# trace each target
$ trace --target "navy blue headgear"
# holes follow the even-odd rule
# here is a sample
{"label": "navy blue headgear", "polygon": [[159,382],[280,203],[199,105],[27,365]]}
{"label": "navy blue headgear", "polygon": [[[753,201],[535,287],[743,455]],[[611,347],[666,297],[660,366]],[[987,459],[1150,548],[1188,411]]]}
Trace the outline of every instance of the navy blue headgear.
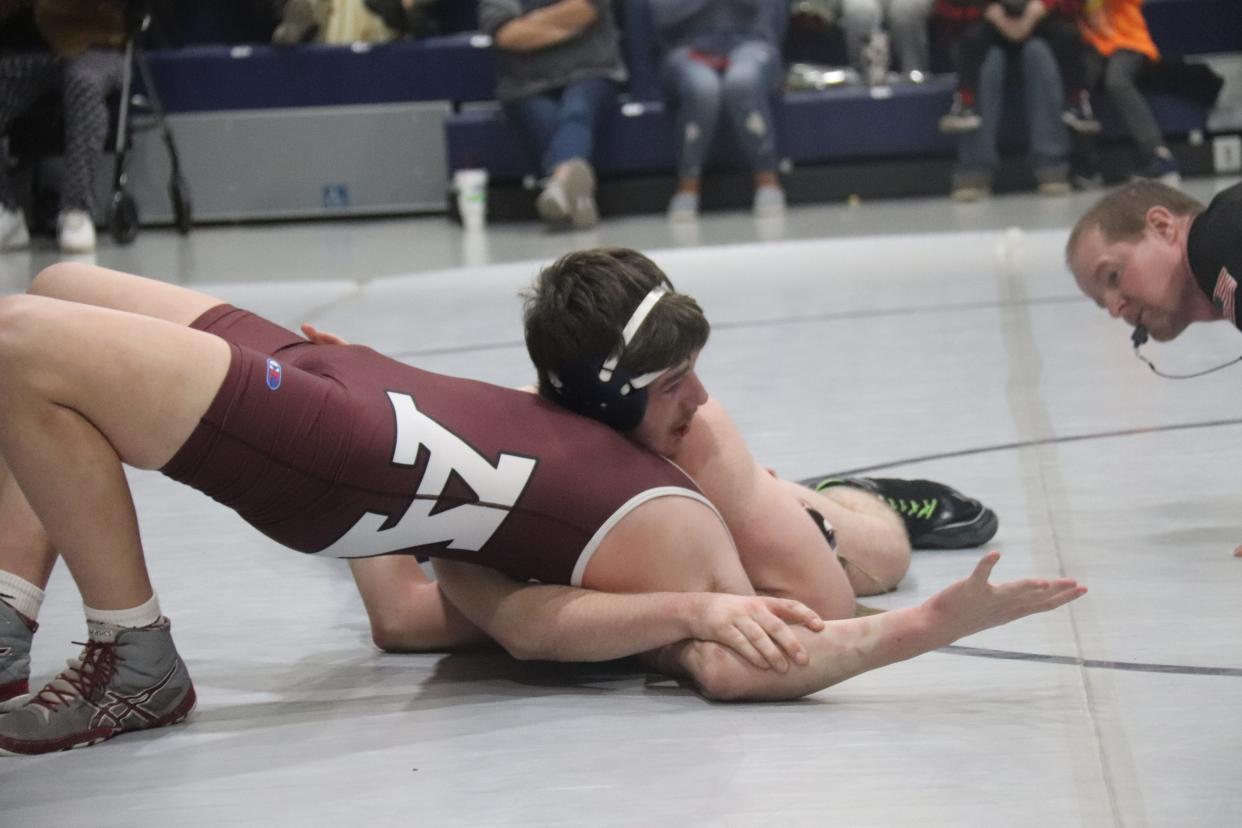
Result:
{"label": "navy blue headgear", "polygon": [[575,412],[601,421],[613,428],[622,431],[629,431],[638,426],[644,415],[647,402],[647,386],[668,369],[638,375],[618,365],[622,355],[655,305],[667,291],[662,287],[654,287],[642,300],[622,330],[622,342],[616,351],[605,359],[563,366],[555,373],[549,372],[548,381],[552,388],[554,400]]}

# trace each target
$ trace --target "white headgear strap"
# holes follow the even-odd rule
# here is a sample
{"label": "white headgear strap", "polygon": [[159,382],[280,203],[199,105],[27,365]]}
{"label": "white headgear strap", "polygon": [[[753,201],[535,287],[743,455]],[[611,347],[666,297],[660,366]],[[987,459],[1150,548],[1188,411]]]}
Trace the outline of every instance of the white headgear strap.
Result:
{"label": "white headgear strap", "polygon": [[[622,344],[602,365],[599,375],[599,381],[606,383],[610,381],[621,357],[656,304],[668,292],[664,287],[653,287],[636,308],[622,331]],[[620,390],[623,395],[628,394],[630,390],[642,388],[651,383],[667,369],[663,369],[634,378]]]}

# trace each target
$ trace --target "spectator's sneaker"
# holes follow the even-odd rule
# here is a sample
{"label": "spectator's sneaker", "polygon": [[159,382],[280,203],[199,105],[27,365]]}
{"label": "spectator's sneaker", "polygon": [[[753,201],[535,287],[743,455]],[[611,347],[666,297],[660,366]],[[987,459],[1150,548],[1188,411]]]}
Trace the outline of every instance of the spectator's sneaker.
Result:
{"label": "spectator's sneaker", "polygon": [[541,219],[547,224],[554,227],[561,227],[569,224],[569,200],[562,183],[554,178],[549,178],[545,182],[539,195],[536,199],[536,210]]}
{"label": "spectator's sneaker", "polygon": [[1088,93],[1082,92],[1062,111],[1062,121],[1074,131],[1085,134],[1095,134],[1100,132],[1101,125],[1094,115]]}
{"label": "spectator's sneaker", "polygon": [[697,220],[699,212],[699,194],[694,192],[676,192],[670,201],[667,213],[669,220],[675,222],[684,222]]}
{"label": "spectator's sneaker", "polygon": [[595,179],[593,169],[585,160],[571,159],[562,166],[564,173],[561,177],[548,178],[536,202],[536,209],[543,221],[553,227],[572,225],[575,229],[585,229],[595,226],[599,219],[598,210],[595,200]]}
{"label": "spectator's sneaker", "polygon": [[1180,169],[1170,150],[1166,147],[1162,146],[1157,148],[1151,160],[1144,169],[1135,174],[1134,178],[1157,180],[1171,187],[1179,187],[1181,183]]}
{"label": "spectator's sneaker", "polygon": [[1042,196],[1055,197],[1068,195],[1073,191],[1069,179],[1069,169],[1061,164],[1047,167],[1039,168],[1035,172],[1038,193]]}
{"label": "spectator's sneaker", "polygon": [[141,629],[118,628],[108,625],[91,624],[91,637],[78,659],[69,660],[69,667],[22,707],[0,718],[0,754],[38,754],[92,745],[128,731],[165,726],[183,721],[195,706],[196,698],[190,677],[171,640],[169,620],[163,618],[157,624]]}
{"label": "spectator's sneaker", "polygon": [[992,180],[990,172],[983,170],[962,170],[954,173],[952,186],[951,197],[954,201],[963,202],[974,202],[984,200],[990,197]]}
{"label": "spectator's sneaker", "polygon": [[285,3],[281,23],[274,29],[272,37],[273,44],[288,46],[311,42],[319,32],[319,25],[313,0],[289,0]]}
{"label": "spectator's sneaker", "polygon": [[595,199],[596,184],[594,171],[590,164],[581,159],[572,159],[566,163],[567,173],[564,183],[565,194],[568,200],[570,221],[575,229],[585,229],[595,226],[599,220],[598,208]]}
{"label": "spectator's sneaker", "polygon": [[0,205],[0,252],[4,252],[28,248],[30,244],[30,237],[24,214],[20,208],[8,208]]}
{"label": "spectator's sneaker", "polygon": [[95,228],[92,217],[87,211],[79,209],[70,209],[60,213],[57,220],[58,230],[58,241],[60,249],[67,253],[88,253],[95,250],[96,242]]}
{"label": "spectator's sneaker", "polygon": [[824,479],[813,479],[802,482],[817,491],[843,485],[867,491],[880,497],[903,518],[912,547],[920,548],[949,549],[978,547],[989,541],[998,529],[998,518],[992,510],[946,485],[934,481],[860,477],[831,477]]}
{"label": "spectator's sneaker", "polygon": [[0,595],[0,714],[16,708],[28,701],[28,682],[30,667],[30,650],[33,635],[37,628],[37,623],[23,615],[3,600],[6,596]]}
{"label": "spectator's sneaker", "polygon": [[942,133],[949,134],[959,134],[973,131],[979,128],[982,122],[980,115],[975,107],[964,102],[961,93],[955,93],[950,110],[939,120],[939,128]]}
{"label": "spectator's sneaker", "polygon": [[760,218],[778,217],[784,215],[786,207],[786,199],[784,190],[780,186],[770,185],[764,185],[755,189],[752,211],[754,216]]}

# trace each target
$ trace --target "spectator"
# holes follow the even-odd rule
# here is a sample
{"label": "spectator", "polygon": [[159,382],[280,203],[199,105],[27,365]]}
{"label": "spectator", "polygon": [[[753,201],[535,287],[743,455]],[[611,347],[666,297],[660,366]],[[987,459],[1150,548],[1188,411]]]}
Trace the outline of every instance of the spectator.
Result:
{"label": "spectator", "polygon": [[422,38],[438,34],[440,30],[439,20],[434,16],[434,10],[442,0],[365,0],[366,7],[373,13],[382,19],[386,26],[404,36]]}
{"label": "spectator", "polygon": [[[11,123],[49,91],[58,91],[64,117],[64,173],[61,185],[57,226],[58,242],[62,252],[77,253],[93,251],[96,243],[93,210],[95,173],[104,147],[108,126],[107,96],[121,85],[124,58],[118,49],[126,38],[123,0],[36,0],[32,3],[0,2],[0,20],[5,26],[26,27],[29,37],[0,53],[0,135],[7,135]],[[0,250],[20,249],[29,245],[29,234],[24,215],[6,170],[0,165]],[[34,27],[29,28],[32,13]]]}
{"label": "spectator", "polygon": [[[678,182],[667,213],[673,221],[694,220],[698,215],[701,176],[715,137],[722,107],[727,111],[732,130],[754,176],[754,213],[758,216],[782,215],[786,197],[779,181],[773,101],[784,77],[780,47],[789,20],[788,0],[627,0],[627,40],[631,46],[650,46],[657,56],[661,86],[674,115],[677,156]],[[645,61],[641,48],[631,51],[631,62],[638,67]]]}
{"label": "spectator", "polygon": [[1145,98],[1136,85],[1136,78],[1145,67],[1160,60],[1159,53],[1149,33],[1141,8],[1141,0],[1089,0],[1081,25],[1083,37],[1092,48],[1087,55],[1087,80],[1091,89],[1100,82],[1116,107],[1136,145],[1139,155],[1138,177],[1157,179],[1172,186],[1180,185],[1180,171],[1172,153],[1164,143],[1160,129]]}
{"label": "spectator", "polygon": [[594,171],[591,163],[597,126],[613,106],[621,83],[626,79],[610,0],[481,0],[479,11],[480,28],[491,36],[500,56],[497,95],[510,119],[517,124],[541,160],[541,173],[546,177],[535,205],[540,216],[549,226],[585,228],[598,223]]}
{"label": "spectator", "polygon": [[923,80],[929,68],[928,26],[933,0],[842,0],[841,24],[844,31],[849,61],[866,81],[874,85],[887,82],[890,60],[890,40],[901,71],[909,79],[919,82]]}
{"label": "spectator", "polygon": [[952,198],[959,201],[975,201],[989,196],[998,159],[997,141],[1004,104],[1005,74],[1016,65],[1021,70],[1026,120],[1029,130],[1029,158],[1039,194],[1050,196],[1069,194],[1069,139],[1065,123],[1058,117],[1063,103],[1057,64],[1049,44],[1036,36],[1009,45],[990,47],[980,69],[979,84],[979,127],[959,136],[959,163],[953,177]]}
{"label": "spectator", "polygon": [[940,129],[947,133],[969,132],[980,127],[980,118],[976,102],[980,68],[990,48],[995,45],[1008,46],[1022,44],[1033,36],[1046,41],[1055,54],[1059,70],[1058,83],[1064,82],[1065,92],[1062,120],[1077,132],[1098,133],[1100,126],[1093,113],[1087,91],[1084,62],[1086,49],[1075,22],[1083,0],[936,0],[938,15],[957,24],[956,51],[959,84],[950,111],[940,121]]}

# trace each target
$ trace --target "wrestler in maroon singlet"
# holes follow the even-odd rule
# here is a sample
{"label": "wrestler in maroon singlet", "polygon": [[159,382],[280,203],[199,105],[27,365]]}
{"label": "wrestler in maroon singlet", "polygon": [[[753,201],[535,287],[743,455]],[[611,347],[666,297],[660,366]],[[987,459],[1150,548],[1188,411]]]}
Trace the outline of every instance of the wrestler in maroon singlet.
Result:
{"label": "wrestler in maroon singlet", "polygon": [[528,393],[422,371],[360,346],[313,345],[294,332],[224,304],[205,313],[192,327],[220,336],[232,345],[232,361],[224,382],[199,425],[162,471],[226,504],[267,536],[298,551],[360,558],[397,551],[466,561],[495,568],[516,579],[579,585],[588,560],[608,530],[635,506],[655,496],[686,496],[706,502],[691,479],[671,462],[639,447],[612,429]]}

